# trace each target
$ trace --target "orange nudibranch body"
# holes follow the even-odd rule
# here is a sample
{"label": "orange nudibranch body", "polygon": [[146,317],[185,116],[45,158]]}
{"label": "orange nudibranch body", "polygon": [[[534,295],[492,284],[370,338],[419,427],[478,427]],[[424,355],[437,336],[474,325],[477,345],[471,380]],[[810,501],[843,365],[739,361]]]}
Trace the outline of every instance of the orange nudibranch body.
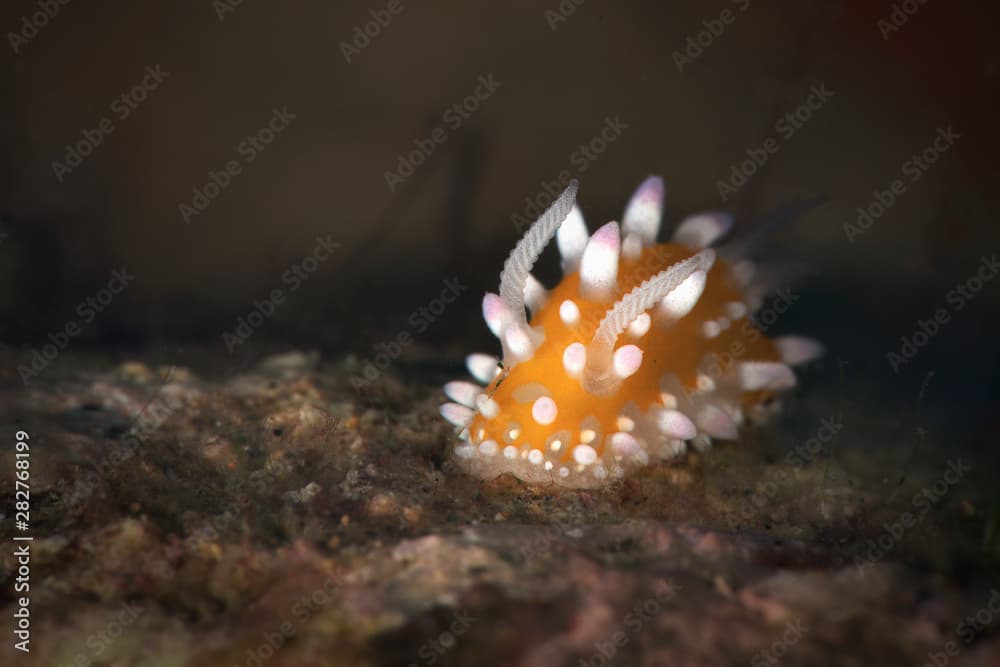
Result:
{"label": "orange nudibranch body", "polygon": [[[671,243],[657,243],[664,187],[657,177],[641,184],[626,209],[621,228],[612,221],[589,237],[571,186],[525,235],[503,268],[500,295],[487,294],[483,304],[486,323],[500,339],[504,350],[503,369],[487,355],[470,355],[468,369],[486,388],[462,381],[449,383],[444,390],[455,402],[442,405],[442,414],[461,432],[455,459],[470,472],[486,479],[508,471],[529,482],[551,481],[573,487],[597,486],[653,459],[670,459],[684,452],[688,443],[703,449],[714,439],[734,439],[745,418],[765,414],[764,404],[773,394],[794,385],[795,377],[788,365],[816,358],[821,347],[807,339],[792,337],[771,341],[750,320],[764,293],[753,280],[753,265],[745,261],[732,266],[705,248],[727,231],[731,220],[723,214],[700,214],[681,222]],[[543,246],[557,232],[565,275],[558,285],[547,291],[527,273]],[[524,314],[525,305],[532,311],[530,322]]]}

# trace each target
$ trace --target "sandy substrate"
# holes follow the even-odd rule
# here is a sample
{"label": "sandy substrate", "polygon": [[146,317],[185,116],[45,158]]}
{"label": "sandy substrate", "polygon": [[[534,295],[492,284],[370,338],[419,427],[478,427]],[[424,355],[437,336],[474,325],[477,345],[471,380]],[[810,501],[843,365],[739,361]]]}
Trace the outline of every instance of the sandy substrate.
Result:
{"label": "sandy substrate", "polygon": [[[230,373],[215,366],[208,351],[186,354],[182,364],[161,355],[66,355],[25,387],[11,369],[2,379],[3,439],[23,429],[31,442],[31,653],[24,665],[503,665],[507,666],[612,665],[1000,665],[1000,600],[990,464],[956,447],[918,450],[911,464],[899,464],[915,430],[895,417],[856,416],[860,406],[838,404],[835,389],[798,392],[776,424],[672,465],[654,467],[607,489],[576,491],[504,478],[483,482],[462,474],[444,455],[453,434],[437,413],[441,381],[459,373],[457,355],[418,365],[400,363],[381,374],[372,391],[360,396],[350,384],[360,362],[289,351]],[[13,498],[14,447],[2,448],[2,497]],[[3,548],[0,564],[9,584],[19,565],[11,549]],[[0,596],[6,627],[17,603],[7,584]],[[843,425],[833,438],[817,438],[824,419]],[[9,505],[1,530],[7,543],[16,532]],[[19,663],[5,626],[3,653]]]}

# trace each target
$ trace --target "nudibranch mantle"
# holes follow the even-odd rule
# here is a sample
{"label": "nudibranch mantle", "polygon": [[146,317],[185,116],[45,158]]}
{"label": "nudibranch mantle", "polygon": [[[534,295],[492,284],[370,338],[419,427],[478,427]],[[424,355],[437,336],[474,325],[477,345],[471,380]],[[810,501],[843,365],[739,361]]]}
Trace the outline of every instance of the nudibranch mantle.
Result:
{"label": "nudibranch mantle", "polygon": [[[766,292],[749,260],[728,264],[709,247],[729,230],[732,218],[723,213],[702,213],[682,220],[669,243],[657,243],[664,197],[663,180],[652,176],[641,184],[626,207],[621,226],[611,221],[590,236],[575,200],[575,180],[531,227],[504,264],[499,294],[485,294],[482,311],[488,327],[502,342],[503,362],[484,354],[469,355],[466,366],[479,384],[458,380],[444,386],[451,401],[441,406],[441,414],[456,427],[461,440],[454,448],[455,460],[469,473],[488,480],[507,471],[528,482],[552,482],[571,487],[595,487],[625,475],[630,469],[682,455],[689,444],[704,450],[714,439],[735,439],[744,420],[764,418],[769,399],[796,382],[790,366],[810,361],[823,353],[819,343],[798,336],[769,340],[750,319]],[[565,277],[549,291],[528,273],[551,236],[556,235]]]}

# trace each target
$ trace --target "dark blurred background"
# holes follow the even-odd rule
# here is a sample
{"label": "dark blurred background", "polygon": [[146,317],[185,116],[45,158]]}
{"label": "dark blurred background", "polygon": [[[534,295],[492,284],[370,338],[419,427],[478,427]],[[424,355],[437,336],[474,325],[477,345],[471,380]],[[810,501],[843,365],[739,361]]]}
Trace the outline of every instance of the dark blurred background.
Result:
{"label": "dark blurred background", "polygon": [[[77,304],[107,285],[112,270],[125,267],[136,279],[71,341],[75,350],[198,343],[229,353],[221,337],[275,288],[287,287],[281,276],[314,250],[319,235],[340,246],[255,332],[238,353],[273,343],[371,356],[373,343],[409,330],[417,341],[403,358],[447,344],[455,353],[492,348],[478,315],[481,293],[495,288],[502,262],[519,235],[518,217],[564,173],[581,180],[580,202],[591,228],[618,216],[634,186],[651,173],[664,175],[668,190],[667,225],[698,209],[727,209],[738,215],[737,235],[775,227],[764,245],[766,256],[808,267],[799,305],[775,327],[820,337],[831,349],[823,377],[835,378],[839,359],[851,368],[853,396],[877,409],[890,400],[911,408],[928,372],[934,371],[938,419],[964,433],[992,423],[1000,279],[989,283],[958,313],[946,295],[1000,248],[996,197],[998,47],[995,8],[983,2],[756,2],[430,2],[67,2],[4,2],[6,101],[0,105],[3,177],[0,198],[0,335],[19,364],[77,315]],[[896,374],[886,359],[939,308],[949,309],[950,321]],[[438,295],[451,277],[470,287],[441,317],[419,332],[408,317]],[[851,241],[844,228],[898,177],[906,189],[869,228]],[[731,196],[720,197],[719,184],[770,137],[778,148]],[[180,209],[233,159],[241,168],[199,214],[186,216]],[[913,182],[904,165],[950,126],[960,136]],[[386,175],[438,127],[445,138],[401,183],[387,184]],[[834,93],[791,133],[775,125],[822,87]],[[294,118],[249,160],[245,141],[285,108]],[[598,137],[610,117],[626,127],[591,160],[578,149]],[[449,111],[489,77],[500,84],[463,117]],[[69,172],[55,165],[89,134],[101,139]],[[784,225],[767,225],[791,204],[825,198]],[[558,274],[550,250],[539,273],[550,279]],[[114,131],[97,133],[106,118]],[[357,39],[367,23],[372,37]]]}

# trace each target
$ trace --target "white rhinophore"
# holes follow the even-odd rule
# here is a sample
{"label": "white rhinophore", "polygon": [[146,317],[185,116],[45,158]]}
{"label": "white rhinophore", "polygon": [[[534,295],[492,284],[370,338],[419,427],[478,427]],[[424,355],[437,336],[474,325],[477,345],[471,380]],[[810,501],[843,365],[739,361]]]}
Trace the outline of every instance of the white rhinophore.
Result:
{"label": "white rhinophore", "polygon": [[[529,282],[530,271],[544,248],[574,207],[578,183],[574,179],[559,197],[528,230],[515,247],[505,262],[500,278],[499,298],[505,308],[500,310],[490,299],[489,305],[484,298],[484,314],[492,331],[495,322],[499,322],[499,336],[504,344],[505,353],[511,352],[515,358],[514,362],[530,357],[536,346],[540,343],[538,335],[528,329],[525,307],[526,303],[526,292]],[[518,345],[516,352],[509,347],[511,338]],[[518,330],[508,337],[507,330],[512,328]]]}

